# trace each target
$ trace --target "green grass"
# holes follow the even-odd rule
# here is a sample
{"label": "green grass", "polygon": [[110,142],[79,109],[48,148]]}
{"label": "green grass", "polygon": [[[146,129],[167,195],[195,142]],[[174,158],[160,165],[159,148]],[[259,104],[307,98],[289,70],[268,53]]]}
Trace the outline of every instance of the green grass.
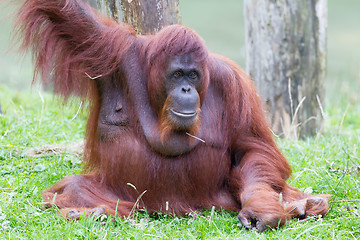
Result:
{"label": "green grass", "polygon": [[[142,213],[136,213],[131,219],[123,220],[118,218],[114,221],[104,218],[105,226],[91,219],[83,219],[73,222],[67,222],[58,217],[55,209],[41,209],[41,191],[49,187],[67,175],[76,174],[81,171],[80,156],[68,150],[32,156],[27,154],[29,149],[46,145],[63,145],[80,142],[83,138],[87,115],[86,108],[77,115],[80,102],[74,98],[71,104],[66,104],[53,98],[51,94],[38,91],[36,87],[32,90],[28,90],[31,80],[31,66],[27,57],[23,62],[15,53],[6,53],[9,45],[9,21],[0,22],[0,100],[3,111],[0,120],[0,239],[177,239],[310,239],[360,239],[360,101],[359,97],[360,85],[360,34],[358,10],[360,6],[359,0],[329,0],[329,49],[326,112],[327,116],[324,133],[305,141],[298,141],[286,139],[278,140],[278,144],[289,161],[293,169],[293,176],[288,180],[290,184],[303,190],[310,188],[316,193],[328,193],[334,195],[329,213],[325,218],[311,218],[300,221],[295,218],[282,228],[261,233],[246,230],[240,226],[235,213],[211,210],[184,217],[173,217],[160,214],[154,218]],[[243,46],[242,3],[236,0],[222,1],[193,1],[187,0],[181,2],[183,23],[196,29],[204,38],[207,44],[212,51],[228,56],[244,65]],[[10,11],[0,3],[0,19]]]}
{"label": "green grass", "polygon": [[292,185],[304,190],[310,187],[314,193],[328,193],[334,195],[329,214],[324,218],[312,218],[301,221],[294,219],[283,228],[262,233],[247,231],[239,225],[235,213],[211,210],[183,218],[160,215],[153,217],[138,213],[129,220],[116,219],[116,221],[107,220],[104,226],[91,219],[83,219],[77,222],[65,222],[56,215],[57,209],[41,209],[41,191],[49,187],[67,175],[79,173],[81,169],[80,156],[67,151],[39,156],[30,156],[26,154],[29,149],[40,146],[52,144],[65,145],[82,141],[87,115],[85,110],[76,115],[80,103],[76,99],[60,108],[63,103],[53,98],[50,94],[24,91],[19,92],[0,87],[3,97],[9,100],[3,107],[4,114],[0,116],[0,189],[0,236],[14,239],[59,239],[68,238],[91,239],[131,238],[135,239],[150,238],[224,239],[247,238],[281,239],[300,238],[327,239],[334,236],[338,239],[360,237],[359,219],[360,197],[359,168],[360,158],[359,139],[360,133],[358,119],[360,111],[353,111],[349,117],[344,119],[330,116],[324,134],[306,141],[279,140],[279,145],[293,167],[293,174],[289,181]]}

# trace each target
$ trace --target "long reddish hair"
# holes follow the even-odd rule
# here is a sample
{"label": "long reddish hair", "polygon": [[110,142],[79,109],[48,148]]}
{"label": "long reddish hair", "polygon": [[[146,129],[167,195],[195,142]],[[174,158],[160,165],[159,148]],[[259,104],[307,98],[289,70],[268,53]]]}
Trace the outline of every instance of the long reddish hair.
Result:
{"label": "long reddish hair", "polygon": [[201,92],[199,92],[201,103],[204,98],[209,82],[209,76],[207,62],[208,64],[209,54],[202,38],[193,30],[185,26],[177,24],[165,27],[154,36],[149,37],[149,41],[144,52],[146,55],[144,57],[147,75],[147,87],[149,93],[156,93],[149,96],[151,105],[159,112],[159,107],[163,106],[166,94],[165,92],[159,92],[159,90],[164,90],[164,71],[167,65],[168,58],[172,56],[182,56],[191,53],[195,62],[199,63],[203,70]]}

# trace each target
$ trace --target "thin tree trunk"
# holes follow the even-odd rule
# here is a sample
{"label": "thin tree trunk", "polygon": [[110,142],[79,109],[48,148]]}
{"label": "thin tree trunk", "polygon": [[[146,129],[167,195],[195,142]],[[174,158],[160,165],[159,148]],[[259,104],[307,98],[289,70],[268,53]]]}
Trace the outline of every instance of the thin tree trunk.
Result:
{"label": "thin tree trunk", "polygon": [[265,107],[274,131],[278,134],[283,134],[294,137],[301,137],[312,136],[321,130],[323,115],[324,86],[326,67],[326,40],[327,18],[327,0],[244,0],[244,7],[246,38],[246,67],[247,71],[254,81],[265,102]]}
{"label": "thin tree trunk", "polygon": [[117,20],[121,22],[125,22],[131,24],[139,34],[153,33],[158,31],[165,26],[178,23],[180,22],[179,0],[97,0],[97,3],[100,9],[107,14]]}

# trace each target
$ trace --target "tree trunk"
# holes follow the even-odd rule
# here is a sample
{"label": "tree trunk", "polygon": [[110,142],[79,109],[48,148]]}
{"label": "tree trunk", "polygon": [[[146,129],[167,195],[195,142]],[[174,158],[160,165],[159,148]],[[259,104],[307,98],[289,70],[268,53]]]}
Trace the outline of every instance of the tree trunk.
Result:
{"label": "tree trunk", "polygon": [[107,14],[117,20],[121,22],[125,22],[130,24],[134,27],[138,34],[144,34],[157,32],[165,26],[178,23],[180,22],[179,0],[97,0],[97,3],[100,9]]}
{"label": "tree trunk", "polygon": [[265,101],[265,109],[275,133],[292,137],[301,137],[312,136],[321,130],[323,115],[324,86],[326,67],[326,40],[327,18],[327,0],[244,0],[245,29],[246,33],[246,70],[253,79],[260,93]]}

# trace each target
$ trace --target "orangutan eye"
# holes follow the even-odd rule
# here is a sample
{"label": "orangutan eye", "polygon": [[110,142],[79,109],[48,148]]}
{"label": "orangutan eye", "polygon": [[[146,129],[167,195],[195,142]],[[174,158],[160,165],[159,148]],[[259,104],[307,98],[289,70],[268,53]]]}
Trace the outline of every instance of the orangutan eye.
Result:
{"label": "orangutan eye", "polygon": [[199,77],[198,76],[197,72],[194,71],[190,73],[189,76],[190,79],[195,80]]}
{"label": "orangutan eye", "polygon": [[174,72],[173,77],[176,79],[180,79],[178,78],[182,77],[182,75],[183,75],[181,71],[178,71]]}

